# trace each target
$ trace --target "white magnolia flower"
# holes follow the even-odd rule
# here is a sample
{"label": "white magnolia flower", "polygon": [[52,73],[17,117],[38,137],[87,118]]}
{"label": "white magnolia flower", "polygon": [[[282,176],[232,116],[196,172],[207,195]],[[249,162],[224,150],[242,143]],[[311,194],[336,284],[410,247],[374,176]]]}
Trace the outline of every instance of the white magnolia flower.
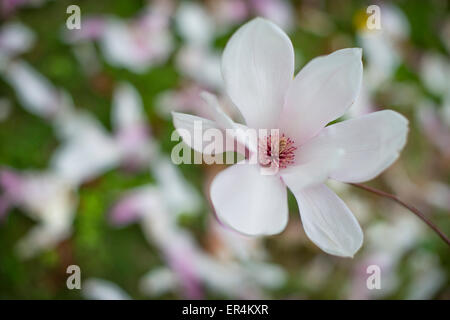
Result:
{"label": "white magnolia flower", "polygon": [[289,29],[293,26],[295,17],[294,14],[295,11],[289,1],[281,0],[214,0],[208,2],[207,6],[210,15],[212,15],[222,34],[223,33],[248,19],[252,16],[261,16],[273,21],[283,28],[285,29]]}
{"label": "white magnolia flower", "polygon": [[177,29],[184,41],[183,45],[179,50],[176,57],[176,66],[183,75],[208,88],[215,89],[220,88],[222,84],[220,72],[220,55],[213,47],[214,36],[217,30],[213,20],[203,6],[193,3],[186,2],[181,4],[178,8],[175,16],[175,20]]}
{"label": "white magnolia flower", "polygon": [[[359,91],[362,77],[361,49],[344,49],[312,60],[294,77],[294,52],[292,44],[286,34],[278,27],[269,21],[257,18],[241,27],[228,42],[222,57],[222,71],[227,92],[242,114],[249,129],[279,129],[279,156],[274,159],[270,149],[271,136],[261,139],[258,144],[246,144],[252,154],[259,153],[267,154],[270,165],[279,167],[277,175],[262,175],[259,164],[240,163],[232,166],[217,175],[211,186],[211,200],[219,219],[225,224],[242,233],[249,235],[269,235],[279,233],[285,228],[288,219],[287,186],[297,199],[304,228],[309,238],[324,251],[334,255],[352,257],[362,244],[363,238],[362,231],[356,219],[342,200],[323,184],[329,177],[344,182],[362,182],[374,178],[395,161],[406,142],[407,130],[407,120],[395,111],[385,110],[327,126],[327,124],[343,115],[356,99]],[[175,127],[180,131],[189,131],[193,137],[194,121],[202,121],[204,129],[214,127],[218,129],[244,127],[235,123],[222,112],[217,112],[214,121],[185,114],[173,113]],[[217,102],[208,94],[207,99],[218,109]],[[192,141],[184,141],[192,146]]]}
{"label": "white magnolia flower", "polygon": [[163,63],[167,60],[173,48],[173,41],[172,36],[169,30],[170,14],[170,7],[162,3],[145,8],[141,15],[138,19],[125,22],[119,19],[112,17],[106,20],[106,24],[103,30],[104,31],[100,39],[100,45],[106,60],[112,65],[126,68],[133,72],[140,73],[147,71],[152,66]]}
{"label": "white magnolia flower", "polygon": [[212,42],[214,35],[215,27],[213,19],[207,12],[205,7],[196,3],[186,2],[182,2],[177,9],[175,16],[175,21],[177,30],[185,41],[193,45],[208,45]]}
{"label": "white magnolia flower", "polygon": [[115,134],[115,138],[120,150],[122,161],[128,168],[146,168],[154,152],[155,147],[154,142],[150,135],[150,127],[145,115],[142,99],[137,90],[130,83],[121,83],[116,89],[114,93],[112,112],[112,123]]}

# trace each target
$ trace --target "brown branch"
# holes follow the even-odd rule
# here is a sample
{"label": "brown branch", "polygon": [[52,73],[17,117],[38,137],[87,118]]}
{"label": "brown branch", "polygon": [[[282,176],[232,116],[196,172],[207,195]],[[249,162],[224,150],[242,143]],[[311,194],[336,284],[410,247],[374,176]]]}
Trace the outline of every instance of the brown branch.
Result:
{"label": "brown branch", "polygon": [[450,239],[433,223],[422,213],[416,208],[412,206],[407,204],[401,200],[396,196],[374,188],[362,184],[356,183],[349,183],[349,184],[380,196],[388,198],[396,202],[412,212],[425,222],[426,224],[438,234],[440,238],[450,246]]}

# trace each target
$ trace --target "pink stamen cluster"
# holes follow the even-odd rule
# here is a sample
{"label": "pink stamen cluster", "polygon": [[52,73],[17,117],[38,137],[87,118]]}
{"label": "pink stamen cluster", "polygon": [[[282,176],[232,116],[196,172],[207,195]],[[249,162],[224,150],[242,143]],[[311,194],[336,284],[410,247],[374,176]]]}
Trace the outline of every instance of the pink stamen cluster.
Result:
{"label": "pink stamen cluster", "polygon": [[293,164],[295,159],[295,152],[298,148],[294,146],[294,141],[283,134],[278,139],[278,135],[269,135],[259,141],[259,154],[260,164],[264,166],[272,166],[273,164],[279,168],[285,168],[289,165]]}

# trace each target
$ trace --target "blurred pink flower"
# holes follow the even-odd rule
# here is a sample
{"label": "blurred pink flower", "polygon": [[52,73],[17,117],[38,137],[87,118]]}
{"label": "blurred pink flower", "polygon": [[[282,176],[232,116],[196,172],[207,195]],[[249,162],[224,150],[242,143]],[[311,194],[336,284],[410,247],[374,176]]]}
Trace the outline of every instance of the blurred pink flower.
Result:
{"label": "blurred pink flower", "polygon": [[51,119],[61,108],[64,101],[63,99],[62,93],[50,83],[48,79],[47,79],[26,62],[21,60],[9,63],[2,76],[11,86],[15,91],[19,101],[24,108],[29,112],[44,118]]}
{"label": "blurred pink flower", "polygon": [[251,7],[255,15],[264,17],[272,21],[278,25],[282,28],[286,30],[290,29],[293,25],[294,19],[293,14],[294,10],[291,5],[288,1],[278,0],[250,0]]}
{"label": "blurred pink flower", "polygon": [[[189,253],[193,250],[192,240],[189,235],[177,227],[175,220],[177,212],[171,211],[169,201],[165,194],[160,188],[152,186],[145,186],[131,191],[120,200],[112,209],[110,213],[111,222],[116,225],[125,225],[135,221],[140,221],[149,241],[157,245],[166,259],[169,267],[177,278],[184,294],[187,298],[194,299],[202,298],[202,291],[200,283],[191,263],[194,255]],[[185,210],[189,211],[193,207],[185,206]],[[186,205],[190,205],[187,201]]]}
{"label": "blurred pink flower", "polygon": [[110,16],[95,16],[87,17],[83,22],[82,28],[74,32],[64,32],[64,39],[69,42],[76,42],[88,40],[98,40],[104,57],[113,66],[125,68],[133,72],[140,73],[147,71],[150,67],[165,62],[172,51],[173,47],[173,39],[169,29],[170,25],[170,15],[172,10],[171,1],[164,2],[156,2],[144,8],[137,18],[129,20],[122,20],[116,17]]}

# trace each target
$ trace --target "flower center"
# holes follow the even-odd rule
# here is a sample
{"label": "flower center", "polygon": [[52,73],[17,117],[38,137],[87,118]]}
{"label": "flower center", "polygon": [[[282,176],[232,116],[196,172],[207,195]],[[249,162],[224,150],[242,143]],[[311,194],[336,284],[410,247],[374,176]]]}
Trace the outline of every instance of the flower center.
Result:
{"label": "flower center", "polygon": [[285,168],[289,165],[293,164],[295,159],[295,152],[298,148],[294,146],[294,141],[283,134],[280,137],[279,134],[271,134],[261,139],[260,138],[258,147],[259,151],[259,161],[262,166],[275,166],[279,168]]}

